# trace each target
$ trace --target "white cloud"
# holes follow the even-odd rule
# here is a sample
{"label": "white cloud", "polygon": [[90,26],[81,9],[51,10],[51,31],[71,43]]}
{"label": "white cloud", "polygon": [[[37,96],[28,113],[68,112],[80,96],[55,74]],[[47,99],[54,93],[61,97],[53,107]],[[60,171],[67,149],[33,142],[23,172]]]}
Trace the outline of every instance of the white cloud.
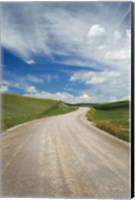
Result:
{"label": "white cloud", "polygon": [[100,71],[84,72],[79,72],[73,73],[71,77],[70,78],[70,83],[72,84],[73,82],[85,84],[87,85],[87,89],[86,91],[89,96],[90,94],[91,100],[91,102],[106,102],[119,100],[126,99],[130,99],[127,97],[130,97],[130,88],[129,73],[124,72],[122,73],[118,72],[120,71],[111,71],[105,70],[105,71],[98,72]]}
{"label": "white cloud", "polygon": [[0,93],[4,93],[9,91],[10,82],[9,81],[1,80],[0,85]]}
{"label": "white cloud", "polygon": [[26,63],[29,64],[35,64],[35,62],[32,58],[31,60],[26,60]]}
{"label": "white cloud", "polygon": [[[128,96],[129,90],[129,86],[130,61],[131,39],[130,20],[128,21],[127,17],[130,11],[130,2],[125,5],[122,3],[100,3],[92,2],[82,3],[83,6],[70,2],[62,4],[60,3],[53,3],[47,2],[45,3],[28,3],[14,4],[6,3],[2,5],[2,22],[1,39],[2,46],[11,51],[29,64],[34,64],[36,56],[45,56],[51,58],[53,62],[70,65],[84,67],[82,66],[92,67],[103,71],[99,73],[93,72],[86,74],[73,74],[70,80],[71,82],[79,81],[88,85],[92,85],[94,88],[89,95],[94,100],[104,100],[108,98],[108,100],[112,98],[120,99]],[[26,77],[16,78],[16,80],[12,82],[12,86],[23,89],[27,87],[31,87],[31,83],[35,83],[48,82],[58,78],[51,75],[44,75],[46,76]],[[59,93],[55,96],[63,95],[65,96],[70,94]],[[63,58],[61,59],[57,60],[57,55]],[[99,89],[103,95],[102,97],[98,92]],[[83,92],[80,96],[79,98],[82,98]],[[74,98],[70,96],[71,99]]]}
{"label": "white cloud", "polygon": [[8,86],[6,85],[0,87],[0,92],[3,93],[8,92]]}
{"label": "white cloud", "polygon": [[69,103],[82,103],[80,102],[89,103],[91,100],[90,94],[89,96],[87,93],[83,93],[80,95],[76,96],[71,94],[67,92],[60,92],[52,93],[45,91],[36,91],[38,90],[34,87],[32,86],[26,89],[26,94],[25,92],[24,96],[29,96],[37,98],[53,99],[54,99],[63,101]]}
{"label": "white cloud", "polygon": [[122,61],[120,60],[124,61],[122,60],[128,60],[126,59],[130,57],[130,55],[129,51],[130,53],[129,49],[119,49],[121,50],[116,50],[109,52],[106,53],[105,58],[112,61],[119,61],[117,60]]}
{"label": "white cloud", "polygon": [[25,89],[26,91],[27,92],[31,94],[36,94],[37,92],[36,88],[34,86],[30,86]]}
{"label": "white cloud", "polygon": [[130,95],[126,95],[128,96],[124,96],[123,98],[120,99],[123,100],[131,100],[131,96]]}
{"label": "white cloud", "polygon": [[[65,59],[60,62],[72,65],[77,64],[78,58],[80,59],[81,66],[91,66],[93,62],[98,62],[102,64],[106,64],[109,68],[110,65],[116,67],[127,68],[127,63],[129,63],[130,57],[126,56],[117,63],[116,60],[106,56],[107,52],[117,52],[122,49],[130,49],[130,22],[128,23],[128,27],[123,25],[123,17],[127,15],[131,4],[127,4],[127,9],[119,9],[124,4],[118,3],[114,4],[116,14],[110,17],[111,13],[113,14],[112,7],[114,5],[101,3],[95,3],[90,2],[84,3],[83,7],[79,6],[79,4],[73,5],[75,4],[70,2],[64,5],[48,3],[40,3],[34,4],[30,3],[12,4],[7,3],[2,6],[3,11],[2,14],[2,45],[19,56],[29,64],[33,64],[35,55],[54,57],[53,54],[58,55],[65,55]],[[75,7],[78,9],[74,12]],[[17,9],[17,13],[13,11]],[[97,11],[98,15],[94,15]],[[67,60],[66,56],[69,56]]]}
{"label": "white cloud", "polygon": [[116,30],[114,32],[114,38],[117,40],[119,40],[122,36],[120,31]]}
{"label": "white cloud", "polygon": [[103,50],[108,47],[105,45],[99,45],[98,48],[98,50]]}
{"label": "white cloud", "polygon": [[83,101],[81,102],[86,102],[86,101],[90,102],[90,98],[91,99],[89,95],[84,93],[81,97],[81,98]]}
{"label": "white cloud", "polygon": [[110,80],[116,78],[120,76],[118,72],[111,71],[105,70],[106,71],[96,72],[87,72],[81,73],[83,72],[77,72],[73,74],[70,78],[70,81],[75,81],[82,82],[88,84],[99,84],[103,83],[110,82]]}
{"label": "white cloud", "polygon": [[131,38],[131,31],[132,30],[128,29],[126,31],[126,35],[130,40]]}
{"label": "white cloud", "polygon": [[[97,103],[110,102],[122,100],[126,100],[130,99],[130,95],[128,96],[122,96],[121,95],[121,94],[124,95],[124,90],[123,92],[122,90],[123,94],[121,93],[119,97],[117,94],[112,95],[111,90],[110,92],[108,88],[106,88],[106,93],[98,94],[96,90],[95,92],[95,88],[91,91],[92,90],[85,92],[87,91],[80,93],[82,94],[78,95],[77,96],[67,92],[60,92],[52,93],[45,91],[38,91],[36,88],[36,92],[32,92],[30,91],[25,93],[24,96],[28,96],[36,98],[40,98],[51,99],[60,100],[64,102],[71,103],[94,103],[99,102]],[[116,92],[120,92],[119,90]],[[90,92],[91,94],[91,95],[89,94]],[[111,93],[108,93],[109,92]]]}
{"label": "white cloud", "polygon": [[92,25],[89,30],[87,34],[89,37],[101,37],[105,35],[105,28],[100,26],[99,24],[94,24],[96,25]]}

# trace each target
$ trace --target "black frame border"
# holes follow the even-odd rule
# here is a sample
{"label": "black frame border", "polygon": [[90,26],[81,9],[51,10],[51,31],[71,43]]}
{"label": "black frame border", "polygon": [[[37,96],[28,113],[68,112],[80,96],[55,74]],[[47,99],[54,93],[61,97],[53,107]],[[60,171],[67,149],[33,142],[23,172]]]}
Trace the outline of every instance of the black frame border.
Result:
{"label": "black frame border", "polygon": [[134,26],[135,18],[134,20],[135,15],[134,13],[135,9],[135,5],[134,2],[131,2],[131,198],[135,197],[134,196],[134,71],[135,73],[134,68],[134,41],[135,43],[134,38]]}

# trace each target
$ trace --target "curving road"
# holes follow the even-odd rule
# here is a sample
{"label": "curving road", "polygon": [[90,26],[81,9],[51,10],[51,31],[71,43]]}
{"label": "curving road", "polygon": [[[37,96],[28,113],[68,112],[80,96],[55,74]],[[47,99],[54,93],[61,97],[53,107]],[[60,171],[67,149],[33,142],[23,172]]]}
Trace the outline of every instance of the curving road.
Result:
{"label": "curving road", "polygon": [[130,148],[129,144],[113,137],[106,133],[94,127],[91,123],[86,120],[85,115],[89,108],[81,108],[76,111],[67,114],[41,119],[35,120],[10,130],[2,136],[2,195],[5,197],[44,197],[61,198],[59,197],[68,198],[130,198],[130,152]]}

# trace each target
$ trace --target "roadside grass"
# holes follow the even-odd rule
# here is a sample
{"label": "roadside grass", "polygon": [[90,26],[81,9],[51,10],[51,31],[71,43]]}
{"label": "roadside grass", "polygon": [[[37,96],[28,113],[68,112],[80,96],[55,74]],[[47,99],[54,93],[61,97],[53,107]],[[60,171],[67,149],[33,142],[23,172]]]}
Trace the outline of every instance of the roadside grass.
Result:
{"label": "roadside grass", "polygon": [[115,136],[126,141],[129,141],[129,102],[127,101],[122,101],[124,102],[119,102],[104,104],[95,104],[87,114],[87,119],[93,122],[99,128],[106,131]]}
{"label": "roadside grass", "polygon": [[115,136],[126,141],[129,141],[129,102],[127,101],[103,104],[67,104],[60,101],[47,99],[38,99],[29,97],[25,97],[11,94],[3,94],[2,97],[2,131],[4,131],[9,128],[25,122],[40,118],[57,115],[66,113],[71,112],[75,110],[80,106],[87,106],[91,107],[90,111],[87,113],[87,117],[89,121],[91,121],[99,128],[106,131]]}
{"label": "roadside grass", "polygon": [[7,129],[22,123],[36,119],[40,118],[45,117],[71,112],[77,109],[77,107],[75,106],[71,107],[67,105],[60,101],[47,99],[38,99],[29,97],[25,97],[12,94],[3,94],[2,97],[2,131],[4,131]]}

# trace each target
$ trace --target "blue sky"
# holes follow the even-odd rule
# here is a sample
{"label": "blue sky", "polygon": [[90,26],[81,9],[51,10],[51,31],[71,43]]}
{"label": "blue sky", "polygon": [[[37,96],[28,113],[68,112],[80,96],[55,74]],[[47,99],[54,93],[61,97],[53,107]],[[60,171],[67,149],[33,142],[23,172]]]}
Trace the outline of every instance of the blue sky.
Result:
{"label": "blue sky", "polygon": [[104,102],[128,99],[130,98],[130,71],[131,67],[130,58],[130,39],[131,35],[130,18],[130,2],[110,2],[106,3],[92,2],[80,2],[76,3],[70,2],[44,2],[40,3],[2,3],[2,21],[1,26],[2,48],[3,60],[2,64],[3,72],[3,82],[2,91],[5,92],[40,98],[45,98],[58,99],[63,101],[72,103],[85,102]]}

